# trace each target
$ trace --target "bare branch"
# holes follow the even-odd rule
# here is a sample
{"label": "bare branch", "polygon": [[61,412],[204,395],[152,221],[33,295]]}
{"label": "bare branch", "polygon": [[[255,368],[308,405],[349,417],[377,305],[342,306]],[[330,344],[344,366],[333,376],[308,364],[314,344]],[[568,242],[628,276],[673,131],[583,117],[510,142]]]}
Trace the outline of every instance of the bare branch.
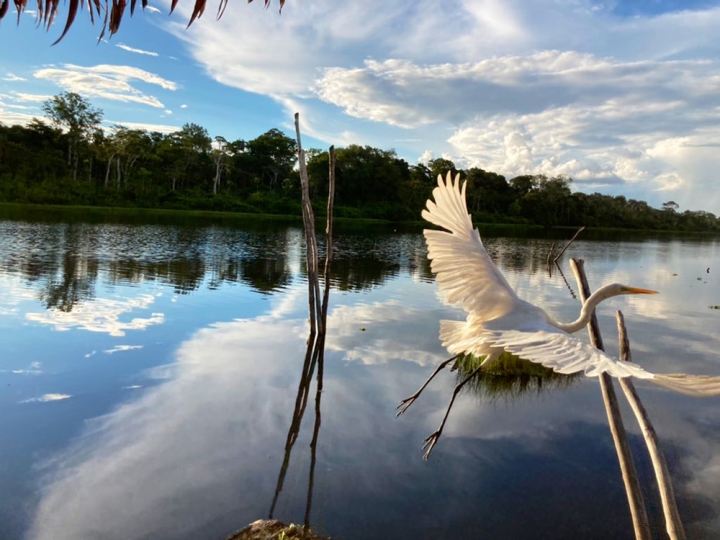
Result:
{"label": "bare branch", "polygon": [[557,263],[557,262],[564,253],[568,248],[579,236],[584,230],[586,226],[584,226],[579,229],[571,239],[554,259],[553,262]]}

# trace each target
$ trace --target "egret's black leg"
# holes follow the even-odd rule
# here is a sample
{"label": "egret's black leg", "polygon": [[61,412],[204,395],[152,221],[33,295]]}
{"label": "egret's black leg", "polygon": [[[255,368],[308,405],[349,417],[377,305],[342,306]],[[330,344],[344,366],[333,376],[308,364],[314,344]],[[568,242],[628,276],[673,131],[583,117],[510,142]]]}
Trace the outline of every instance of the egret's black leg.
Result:
{"label": "egret's black leg", "polygon": [[441,363],[415,394],[401,401],[398,406],[399,411],[396,416],[400,416],[402,414],[410,407],[436,375],[450,363],[456,360],[460,355],[458,354]]}
{"label": "egret's black leg", "polygon": [[424,440],[423,447],[426,451],[422,459],[427,460],[434,447],[441,435],[445,424],[448,418],[451,409],[458,394],[464,385],[472,379],[481,369],[482,369],[481,365],[474,370],[456,386],[453,392],[452,397],[448,406],[444,417],[437,431],[436,431]]}

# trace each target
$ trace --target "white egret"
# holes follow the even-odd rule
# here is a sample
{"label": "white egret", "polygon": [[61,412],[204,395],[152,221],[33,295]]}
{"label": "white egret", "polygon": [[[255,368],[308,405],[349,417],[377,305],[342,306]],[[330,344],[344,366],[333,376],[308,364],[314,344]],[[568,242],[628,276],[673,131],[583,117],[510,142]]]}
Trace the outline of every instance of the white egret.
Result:
{"label": "white egret", "polygon": [[483,359],[480,366],[456,387],[444,418],[438,430],[425,440],[426,460],[441,433],[455,398],[461,387],[485,366],[497,360],[502,352],[506,351],[564,374],[582,372],[591,377],[606,373],[614,377],[638,377],[685,394],[704,396],[720,394],[720,377],[695,376],[680,374],[664,375],[648,372],[637,364],[618,360],[570,335],[586,326],[599,303],[613,296],[627,294],[656,294],[656,291],[631,287],[615,283],[602,287],[587,299],[577,320],[568,324],[555,321],[543,309],[519,298],[485,250],[478,230],[473,228],[465,197],[466,183],[460,184],[459,174],[453,182],[449,172],[445,182],[438,176],[438,185],[433,191],[434,202],[429,199],[421,217],[445,230],[424,230],[432,272],[437,274],[436,280],[448,303],[462,306],[467,313],[466,321],[441,321],[440,337],[445,347],[456,356],[442,363],[416,394],[402,401],[398,407],[401,415],[411,405],[438,372],[462,354],[470,354]]}

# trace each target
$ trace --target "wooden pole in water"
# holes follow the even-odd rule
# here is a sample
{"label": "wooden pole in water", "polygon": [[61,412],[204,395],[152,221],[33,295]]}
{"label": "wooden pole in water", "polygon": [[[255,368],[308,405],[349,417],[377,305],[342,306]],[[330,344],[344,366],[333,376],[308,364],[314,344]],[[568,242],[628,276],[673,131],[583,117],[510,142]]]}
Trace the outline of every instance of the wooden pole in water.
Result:
{"label": "wooden pole in water", "polygon": [[[619,408],[611,377],[605,373],[599,376],[600,387],[608,418],[609,425],[617,453],[632,519],[636,540],[651,540],[649,522],[636,470],[632,458],[626,433]],[[577,281],[582,302],[584,303],[590,295],[590,289],[584,270],[584,260],[571,258],[570,264]],[[596,316],[594,312],[588,327],[591,343],[600,350],[604,350],[603,344]]]}
{"label": "wooden pole in water", "polygon": [[[620,378],[620,384],[641,428],[651,459],[659,489],[665,519],[667,532],[671,540],[686,540],[684,528],[678,510],[673,488],[666,461],[659,446],[657,434],[634,386],[632,378]],[[629,340],[622,312],[617,311],[616,316],[619,338],[619,354],[620,360],[632,362]]]}
{"label": "wooden pole in water", "polygon": [[[295,113],[295,124],[298,149],[298,158],[302,197],[302,206],[306,243],[306,259],[308,278],[310,322],[311,334],[315,332],[317,319],[321,313],[318,270],[318,250],[314,222],[314,214],[309,193],[309,182],[304,152],[302,148],[299,123],[299,113]],[[317,324],[323,324],[319,320]],[[324,327],[319,329],[323,331]]]}

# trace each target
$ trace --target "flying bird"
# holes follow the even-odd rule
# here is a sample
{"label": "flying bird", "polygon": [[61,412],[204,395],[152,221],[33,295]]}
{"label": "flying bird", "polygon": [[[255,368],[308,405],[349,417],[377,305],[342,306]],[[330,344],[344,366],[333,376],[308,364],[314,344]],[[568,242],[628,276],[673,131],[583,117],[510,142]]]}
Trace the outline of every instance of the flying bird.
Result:
{"label": "flying bird", "polygon": [[615,283],[603,286],[587,299],[577,320],[569,323],[557,322],[541,308],[519,298],[485,250],[478,230],[473,228],[466,202],[466,181],[461,187],[459,174],[453,181],[449,172],[445,181],[438,175],[438,184],[421,217],[444,230],[424,230],[432,270],[447,303],[461,306],[468,313],[465,321],[441,321],[440,337],[444,346],[455,356],[442,363],[416,393],[400,403],[398,416],[405,412],[439,371],[462,355],[470,354],[483,359],[479,367],[457,385],[440,428],[425,440],[426,460],[440,435],[455,398],[461,387],[479,371],[498,359],[504,351],[564,374],[583,372],[592,378],[604,373],[617,378],[635,376],[688,395],[707,396],[720,394],[720,377],[695,376],[682,374],[654,374],[634,363],[618,360],[570,335],[587,325],[596,306],[610,297],[628,294],[657,294],[653,291]]}

